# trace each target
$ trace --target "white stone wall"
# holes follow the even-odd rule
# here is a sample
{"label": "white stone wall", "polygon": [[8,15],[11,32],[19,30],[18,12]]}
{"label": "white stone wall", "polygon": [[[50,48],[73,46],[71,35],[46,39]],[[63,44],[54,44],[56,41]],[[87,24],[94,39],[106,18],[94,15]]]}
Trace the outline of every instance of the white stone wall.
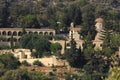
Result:
{"label": "white stone wall", "polygon": [[69,31],[69,39],[71,40],[72,35],[73,37],[73,39],[76,40],[80,40],[80,34],[77,33],[79,32],[72,30],[74,31]]}
{"label": "white stone wall", "polygon": [[61,54],[64,54],[65,42],[65,40],[53,40],[49,42],[54,43],[60,43],[61,47],[62,45]]}
{"label": "white stone wall", "polygon": [[42,63],[43,63],[44,66],[50,66],[55,65],[55,66],[60,63],[57,63],[57,60],[55,56],[51,56],[53,57],[47,57],[49,58],[45,57],[47,58],[41,58],[29,59],[19,59],[20,63],[21,62],[25,60],[32,65],[33,65],[33,62],[37,60],[38,60]]}

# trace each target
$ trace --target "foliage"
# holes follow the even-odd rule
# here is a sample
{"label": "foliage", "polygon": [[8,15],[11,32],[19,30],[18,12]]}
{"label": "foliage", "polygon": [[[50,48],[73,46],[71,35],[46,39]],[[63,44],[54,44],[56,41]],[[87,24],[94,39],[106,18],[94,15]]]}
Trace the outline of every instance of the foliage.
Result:
{"label": "foliage", "polygon": [[56,40],[66,40],[65,36],[63,35],[55,35],[53,38]]}
{"label": "foliage", "polygon": [[101,36],[101,38],[103,41],[103,46],[102,44],[103,51],[102,49],[103,54],[107,56],[110,56],[116,51],[111,48],[114,47],[110,45],[112,45],[111,40],[112,39],[111,35],[112,37],[111,32],[107,31],[109,30],[105,30],[102,32],[103,36]]}
{"label": "foliage", "polygon": [[81,32],[80,33],[83,37],[84,38],[89,34],[91,34],[92,38],[93,39],[94,39],[95,33],[96,33],[94,28],[95,28],[93,24],[94,24],[94,20],[95,20],[94,15],[93,11],[94,13],[94,9],[93,5],[87,4],[89,5],[85,5],[82,9],[82,21],[83,21],[82,25],[83,25],[81,29]]}
{"label": "foliage", "polygon": [[62,45],[61,47],[60,43],[51,43],[50,47],[51,51],[55,54],[59,53],[57,52],[60,51],[62,49]]}
{"label": "foliage", "polygon": [[25,66],[30,66],[30,64],[25,60],[20,63]]}
{"label": "foliage", "polygon": [[1,76],[0,79],[1,80],[59,80],[55,77],[49,76],[49,78],[47,74],[46,76],[45,73],[37,72],[32,71],[32,72],[25,69],[17,69],[15,70],[11,70],[5,71],[3,75],[1,75],[0,76]]}
{"label": "foliage", "polygon": [[65,80],[79,80],[79,76],[75,74],[67,73],[65,77]]}
{"label": "foliage", "polygon": [[11,49],[14,53],[14,42],[13,35],[12,35],[10,41]]}
{"label": "foliage", "polygon": [[82,77],[82,78],[86,78],[84,77],[87,76],[91,79],[89,80],[103,80],[101,79],[107,76],[110,64],[110,60],[109,59],[105,59],[105,56],[101,55],[101,53],[97,52],[95,54],[91,56],[91,59],[87,62],[88,63],[84,65],[84,68],[86,72]]}
{"label": "foliage", "polygon": [[9,45],[5,44],[0,44],[0,49],[10,49]]}
{"label": "foliage", "polygon": [[34,47],[34,42],[33,41],[35,40],[33,40],[36,36],[32,34],[26,34],[22,36],[20,40],[20,42],[23,48],[27,48],[31,50],[31,52]]}
{"label": "foliage", "polygon": [[1,78],[0,76],[0,80],[48,80],[50,79],[46,77],[44,73],[36,72],[30,72],[25,69],[19,69],[15,70],[10,70],[6,72],[5,73]]}
{"label": "foliage", "polygon": [[38,60],[37,60],[33,62],[33,65],[42,66],[44,65]]}
{"label": "foliage", "polygon": [[70,66],[75,67],[82,67],[84,63],[84,57],[82,52],[80,48],[78,50],[76,47],[76,41],[75,43],[74,39],[72,39],[70,44],[70,46],[71,44],[70,49],[66,50],[65,56],[70,65]]}
{"label": "foliage", "polygon": [[91,40],[92,40],[91,35],[89,34],[85,37],[83,45],[83,52],[86,59],[90,59],[90,58],[94,53],[94,46]]}
{"label": "foliage", "polygon": [[[64,30],[68,30],[71,22],[74,22],[76,26],[77,25],[83,25],[82,32],[84,32],[85,35],[81,34],[86,37],[87,31],[91,33],[94,38],[94,36],[95,31],[94,30],[94,26],[93,26],[95,18],[101,17],[105,19],[107,19],[108,20],[104,22],[109,26],[106,26],[108,30],[114,29],[114,30],[119,32],[119,14],[120,14],[119,10],[116,9],[120,8],[117,6],[120,4],[118,0],[112,1],[114,0],[105,0],[101,1],[97,0],[93,2],[92,2],[89,0],[60,0],[54,1],[54,2],[50,0],[39,1],[27,0],[28,1],[21,0],[23,1],[17,0],[13,0],[7,1],[1,0],[0,3],[0,25],[1,25],[0,27],[23,27],[36,28],[40,28],[42,27],[47,28],[45,27],[53,28],[57,31]],[[57,24],[57,22],[59,22],[62,24]],[[55,5],[54,3],[55,1]],[[97,5],[98,4],[100,5]]]}
{"label": "foliage", "polygon": [[4,54],[0,55],[0,64],[2,64],[4,69],[9,69],[7,70],[14,69],[15,69],[19,67],[20,65],[20,63],[17,58],[14,57],[13,54],[9,53]]}
{"label": "foliage", "polygon": [[6,41],[8,39],[4,36],[0,36],[0,41]]}
{"label": "foliage", "polygon": [[[27,75],[28,72],[25,70],[17,69],[19,70],[10,70],[5,73],[4,76],[1,77],[1,80],[29,80],[29,77]],[[12,74],[12,75],[11,76],[11,74]]]}
{"label": "foliage", "polygon": [[[30,34],[26,34],[22,36],[20,42],[23,48],[27,48],[30,49],[32,53],[31,55],[34,57],[43,57],[44,53],[46,53],[50,54],[50,42],[48,41],[48,37],[41,35],[39,35],[31,33]],[[34,48],[35,50],[35,52],[32,51]]]}
{"label": "foliage", "polygon": [[110,67],[109,74],[107,78],[104,80],[119,80],[120,78],[120,73],[118,72],[120,72],[119,59],[118,55],[114,54],[116,55],[112,55],[111,57],[112,61],[111,63],[112,63]]}
{"label": "foliage", "polygon": [[35,43],[35,47],[37,56],[35,57],[42,57],[43,56],[45,52],[49,52],[47,53],[50,54],[50,43],[46,37],[42,36],[38,36],[38,38],[35,42],[34,45]]}

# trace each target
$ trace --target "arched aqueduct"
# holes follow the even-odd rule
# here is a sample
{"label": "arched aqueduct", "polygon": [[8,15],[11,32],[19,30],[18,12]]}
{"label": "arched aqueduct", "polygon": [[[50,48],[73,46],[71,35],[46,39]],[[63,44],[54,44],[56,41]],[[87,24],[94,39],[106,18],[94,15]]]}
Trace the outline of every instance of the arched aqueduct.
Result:
{"label": "arched aqueduct", "polygon": [[[18,41],[20,38],[22,34],[22,28],[0,28],[0,36],[2,36],[6,38],[8,40],[5,40],[9,42],[12,35],[13,35],[14,39],[15,37],[14,41]],[[27,33],[27,34],[34,33],[35,34],[37,34],[40,35],[38,34],[43,35],[49,35],[54,36],[55,34],[55,30],[53,29],[33,29],[27,28],[25,29]],[[3,39],[3,41],[4,41],[4,40]]]}

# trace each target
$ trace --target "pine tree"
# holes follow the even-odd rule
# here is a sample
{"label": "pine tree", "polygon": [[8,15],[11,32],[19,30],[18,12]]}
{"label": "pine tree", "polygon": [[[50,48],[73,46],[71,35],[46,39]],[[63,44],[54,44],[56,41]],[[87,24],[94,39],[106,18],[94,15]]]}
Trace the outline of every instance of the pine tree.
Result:
{"label": "pine tree", "polygon": [[109,30],[105,30],[102,32],[103,36],[101,36],[101,40],[103,40],[102,51],[103,54],[107,56],[112,56],[110,55],[115,52],[112,50],[111,41],[111,32],[107,31]]}
{"label": "pine tree", "polygon": [[14,39],[12,34],[10,41],[10,45],[13,52],[14,52]]}
{"label": "pine tree", "polygon": [[66,58],[69,63],[71,67],[83,67],[84,61],[84,57],[82,52],[80,48],[78,50],[76,47],[76,43],[74,39],[72,38],[70,42],[70,49],[67,49],[65,54]]}

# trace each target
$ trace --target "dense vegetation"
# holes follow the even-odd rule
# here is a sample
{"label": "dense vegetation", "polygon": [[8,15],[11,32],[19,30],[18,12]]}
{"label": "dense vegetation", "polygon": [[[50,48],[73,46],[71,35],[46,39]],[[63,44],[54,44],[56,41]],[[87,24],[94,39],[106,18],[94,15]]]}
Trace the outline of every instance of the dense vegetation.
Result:
{"label": "dense vegetation", "polygon": [[120,29],[118,25],[120,17],[120,13],[118,9],[119,9],[118,7],[120,3],[119,0],[103,0],[102,2],[98,0],[91,2],[88,0],[49,0],[1,0],[0,3],[1,7],[0,5],[0,27],[21,27],[38,28],[47,27],[56,29],[57,30],[61,30],[59,29],[66,30],[69,28],[71,22],[74,22],[76,26],[77,25],[82,25],[87,30],[83,30],[84,33],[82,34],[88,34],[85,32],[89,31],[89,28],[92,32],[94,25],[94,20],[99,17],[104,17],[102,18],[106,19],[106,24],[108,29],[113,29],[117,31],[119,31]]}
{"label": "dense vegetation", "polygon": [[[90,0],[0,0],[0,27],[9,28],[14,28],[19,27],[23,28],[22,38],[21,36],[20,42],[16,43],[16,45],[13,44],[14,39],[12,35],[11,38],[11,44],[10,48],[14,51],[14,48],[25,48],[30,49],[32,53],[31,56],[37,58],[41,58],[41,57],[53,55],[64,58],[68,61],[71,67],[79,68],[80,69],[79,74],[76,74],[66,73],[66,80],[73,80],[73,78],[77,80],[100,80],[119,79],[120,75],[116,72],[119,71],[120,63],[118,56],[119,55],[115,56],[119,46],[120,46],[120,32],[119,34],[120,28],[120,12],[119,7],[120,1],[118,0],[93,0],[93,2],[90,2]],[[74,22],[75,26],[81,27],[80,35],[81,33],[82,37],[83,41],[84,39],[83,50],[80,48],[76,48],[76,43],[74,39],[73,38],[70,42],[70,49],[67,49],[65,43],[65,53],[64,55],[60,55],[61,45],[58,43],[52,43],[49,41],[51,37],[49,36],[45,36],[34,34],[26,34],[25,29],[26,28],[51,28],[55,29],[59,34],[60,30],[65,31],[69,30],[70,24],[72,22]],[[30,72],[26,70],[17,69],[20,65],[19,61],[15,58],[14,58],[12,54],[3,54],[5,55],[0,55],[0,79],[5,80],[56,80],[56,77],[52,77],[46,78],[46,74],[42,73]],[[95,23],[95,19],[101,16],[104,20],[104,30],[103,35],[105,36],[101,36],[102,41],[103,39],[103,44],[101,45],[103,49],[101,50],[94,50],[94,46],[96,46],[91,42],[93,41],[96,34],[95,27],[94,28]],[[42,63],[38,61],[34,61],[34,65],[37,65],[42,66]],[[30,64],[23,60],[22,64],[27,66]],[[65,37],[55,36],[53,37],[55,38],[62,39]],[[5,40],[5,36],[0,36],[0,40]],[[114,66],[112,63],[114,61],[112,56],[114,56],[116,64]],[[9,48],[4,46],[0,45],[0,48],[2,49]],[[109,72],[114,74],[115,75],[111,76],[113,74],[109,74]]]}

